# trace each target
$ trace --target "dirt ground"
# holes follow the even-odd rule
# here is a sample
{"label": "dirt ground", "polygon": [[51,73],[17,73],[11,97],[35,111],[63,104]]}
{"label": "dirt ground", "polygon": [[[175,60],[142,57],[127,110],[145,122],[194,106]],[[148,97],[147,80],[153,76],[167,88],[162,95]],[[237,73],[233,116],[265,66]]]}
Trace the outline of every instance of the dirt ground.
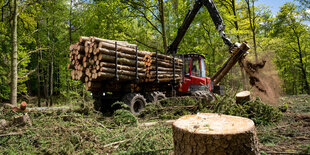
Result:
{"label": "dirt ground", "polygon": [[293,96],[281,98],[281,102],[287,105],[287,111],[283,113],[283,117],[282,117],[281,121],[271,126],[259,126],[257,129],[260,142],[260,149],[263,153],[272,154],[310,154],[310,97],[307,95],[302,95],[298,96]]}

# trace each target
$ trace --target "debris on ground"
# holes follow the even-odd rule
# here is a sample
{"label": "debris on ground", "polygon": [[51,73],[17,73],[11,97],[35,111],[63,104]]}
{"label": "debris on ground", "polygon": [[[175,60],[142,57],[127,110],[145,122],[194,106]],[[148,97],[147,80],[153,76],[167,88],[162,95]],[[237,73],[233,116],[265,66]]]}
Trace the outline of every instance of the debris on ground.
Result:
{"label": "debris on ground", "polygon": [[245,71],[248,77],[250,85],[252,86],[253,90],[253,96],[259,96],[263,102],[269,103],[272,104],[277,104],[279,98],[281,93],[281,81],[273,65],[267,58],[264,59],[256,63],[254,63],[248,60],[243,60],[240,64],[242,65],[240,65]]}

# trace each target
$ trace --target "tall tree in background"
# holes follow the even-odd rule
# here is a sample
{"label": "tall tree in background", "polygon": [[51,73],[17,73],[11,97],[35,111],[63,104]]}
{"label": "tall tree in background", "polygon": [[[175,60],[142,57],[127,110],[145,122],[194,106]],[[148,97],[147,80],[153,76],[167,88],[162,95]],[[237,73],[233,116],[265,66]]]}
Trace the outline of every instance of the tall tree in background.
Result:
{"label": "tall tree in background", "polygon": [[159,13],[162,33],[163,43],[165,53],[168,49],[167,42],[166,32],[165,25],[164,7],[164,1],[162,0],[158,0],[159,4]]}
{"label": "tall tree in background", "polygon": [[17,51],[18,53],[17,44],[17,15],[18,17],[17,10],[17,0],[11,0],[12,16],[12,45],[11,62],[11,96],[10,101],[11,104],[16,106],[17,104],[17,82],[18,78],[17,67]]}
{"label": "tall tree in background", "polygon": [[256,21],[255,4],[255,0],[244,0],[246,1],[248,14],[249,24],[252,34],[252,36],[254,47],[255,59],[257,63],[258,60],[257,53],[256,36],[256,27],[257,21]]}
{"label": "tall tree in background", "polygon": [[[292,3],[285,3],[281,8],[280,12],[278,13],[274,27],[276,28],[274,33],[278,37],[282,37],[285,42],[286,49],[278,52],[278,55],[283,59],[285,53],[289,52],[288,56],[292,58],[291,64],[294,64],[300,71],[296,72],[290,74],[299,74],[299,78],[301,83],[301,93],[305,93],[310,94],[307,70],[308,65],[305,60],[307,60],[306,54],[310,49],[308,44],[309,42],[309,30],[307,30],[307,26],[303,23],[303,18],[301,18],[302,12],[298,11],[296,5]],[[283,63],[278,66],[280,68],[286,67]]]}

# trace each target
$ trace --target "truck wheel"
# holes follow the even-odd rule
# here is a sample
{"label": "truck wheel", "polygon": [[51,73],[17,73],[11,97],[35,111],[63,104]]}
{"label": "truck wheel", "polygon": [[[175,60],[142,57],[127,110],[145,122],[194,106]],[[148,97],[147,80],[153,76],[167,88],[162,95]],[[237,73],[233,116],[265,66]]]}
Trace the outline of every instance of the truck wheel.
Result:
{"label": "truck wheel", "polygon": [[210,102],[215,99],[212,95],[210,91],[194,91],[193,93],[192,91],[192,96],[196,97],[197,98],[201,98],[206,100],[206,102]]}
{"label": "truck wheel", "polygon": [[99,97],[100,98],[96,98],[93,104],[94,104],[94,108],[96,111],[105,112],[109,112],[111,110],[111,106],[114,102],[114,100],[108,99],[106,99]]}
{"label": "truck wheel", "polygon": [[95,99],[94,104],[93,102],[94,106],[94,109],[97,111],[101,111],[101,105],[102,107],[100,99]]}
{"label": "truck wheel", "polygon": [[138,115],[144,108],[146,104],[146,100],[141,94],[137,93],[128,93],[130,94],[126,94],[123,98],[123,102],[128,105],[130,106],[130,110],[134,115]]}
{"label": "truck wheel", "polygon": [[147,102],[150,103],[156,102],[166,98],[165,94],[161,92],[157,91],[157,92],[148,93],[146,96]]}

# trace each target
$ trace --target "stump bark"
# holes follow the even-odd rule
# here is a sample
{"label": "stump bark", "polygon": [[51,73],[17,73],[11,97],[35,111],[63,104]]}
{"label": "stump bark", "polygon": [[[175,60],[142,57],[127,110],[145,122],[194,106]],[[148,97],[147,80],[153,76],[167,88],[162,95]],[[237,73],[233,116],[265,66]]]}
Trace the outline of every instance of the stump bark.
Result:
{"label": "stump bark", "polygon": [[245,102],[250,101],[250,91],[243,91],[236,94],[236,103],[239,104],[243,104]]}
{"label": "stump bark", "polygon": [[184,116],[179,119],[173,123],[174,154],[179,155],[191,155],[197,154],[202,155],[211,154],[209,155],[218,154],[232,154],[238,155],[242,154],[253,155],[259,154],[258,147],[258,139],[257,139],[255,126],[253,121],[249,119],[241,117],[225,115],[210,113],[200,113],[196,115],[190,115]]}

